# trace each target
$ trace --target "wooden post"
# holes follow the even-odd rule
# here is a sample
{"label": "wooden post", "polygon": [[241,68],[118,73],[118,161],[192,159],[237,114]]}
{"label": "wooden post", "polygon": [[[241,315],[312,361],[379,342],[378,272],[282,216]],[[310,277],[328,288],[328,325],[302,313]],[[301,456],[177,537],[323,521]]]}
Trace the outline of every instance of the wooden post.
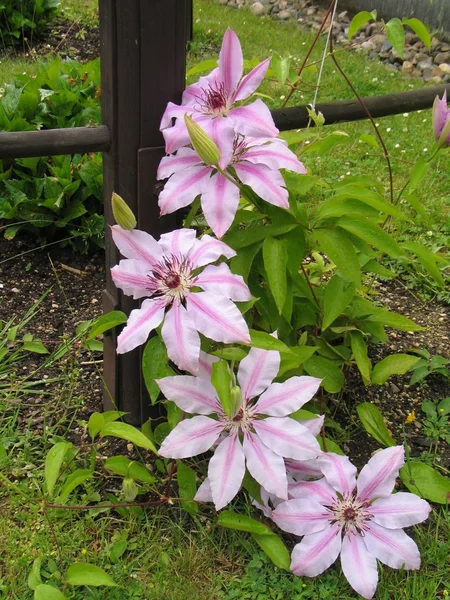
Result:
{"label": "wooden post", "polygon": [[[101,41],[102,95],[103,122],[111,131],[111,147],[104,155],[104,189],[106,228],[106,265],[107,283],[103,299],[104,312],[118,309],[128,313],[139,304],[115,289],[109,270],[119,261],[120,256],[111,239],[110,227],[114,223],[109,205],[113,190],[125,199],[137,217],[139,227],[158,238],[161,233],[176,228],[175,217],[160,219],[155,190],[157,165],[164,154],[163,138],[159,130],[161,116],[168,101],[180,102],[185,83],[186,24],[188,0],[99,0]],[[141,374],[142,347],[120,356],[116,356],[116,340],[114,334],[104,338],[105,409],[114,406],[129,413],[125,419],[134,424],[142,423],[150,416],[151,407]]]}

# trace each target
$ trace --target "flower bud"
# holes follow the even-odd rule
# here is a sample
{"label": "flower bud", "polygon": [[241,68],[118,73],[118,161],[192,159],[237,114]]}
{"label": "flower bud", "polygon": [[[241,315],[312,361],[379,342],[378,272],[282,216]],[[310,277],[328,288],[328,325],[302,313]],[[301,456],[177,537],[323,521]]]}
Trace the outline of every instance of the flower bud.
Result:
{"label": "flower bud", "polygon": [[131,230],[135,228],[137,224],[136,219],[132,211],[126,203],[118,194],[114,192],[111,199],[112,209],[113,215],[116,222],[119,226],[126,230]]}
{"label": "flower bud", "polygon": [[447,95],[445,91],[441,100],[437,95],[436,97],[433,106],[432,116],[435,139],[439,148],[450,146],[450,109],[447,105]]}
{"label": "flower bud", "polygon": [[240,387],[235,385],[231,389],[231,416],[234,417],[239,411],[242,405],[242,393]]}
{"label": "flower bud", "polygon": [[211,137],[195,122],[193,120],[191,116],[185,114],[185,123],[194,149],[205,164],[210,166],[219,164],[220,159],[220,153],[219,149]]}

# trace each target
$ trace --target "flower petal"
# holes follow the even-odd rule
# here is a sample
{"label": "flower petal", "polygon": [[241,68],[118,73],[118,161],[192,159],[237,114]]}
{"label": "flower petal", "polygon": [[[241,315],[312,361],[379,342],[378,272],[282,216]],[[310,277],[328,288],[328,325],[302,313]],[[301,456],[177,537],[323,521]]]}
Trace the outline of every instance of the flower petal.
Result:
{"label": "flower petal", "polygon": [[127,295],[133,296],[134,300],[144,297],[149,296],[148,283],[149,283],[148,276],[150,272],[149,265],[139,260],[133,259],[124,259],[119,262],[119,264],[114,266],[111,270],[111,275],[115,285]]}
{"label": "flower petal", "polygon": [[220,359],[216,356],[208,354],[200,350],[199,363],[199,368],[197,376],[200,378],[207,379],[208,381],[211,379],[212,371],[212,367],[213,363],[218,362]]}
{"label": "flower petal", "polygon": [[163,114],[160,125],[160,130],[166,129],[171,125],[172,119],[183,119],[185,114],[189,109],[188,107],[184,106],[185,102],[183,102],[183,105],[177,105],[172,102],[169,102]]}
{"label": "flower petal", "polygon": [[239,188],[219,173],[217,173],[204,183],[201,199],[201,204],[204,215],[207,222],[217,237],[222,237],[230,227],[235,217],[239,202]]}
{"label": "flower petal", "polygon": [[235,131],[233,125],[228,119],[221,117],[211,118],[202,120],[200,124],[203,130],[211,137],[218,147],[220,154],[219,166],[223,169],[227,167],[231,160],[233,155],[234,147]]}
{"label": "flower petal", "polygon": [[312,500],[326,506],[332,506],[335,502],[337,497],[335,491],[326,480],[325,477],[316,481],[302,481],[289,484],[288,489],[291,497],[307,500],[311,499]]}
{"label": "flower petal", "polygon": [[221,423],[206,416],[195,416],[194,418],[182,420],[164,440],[159,451],[160,455],[167,458],[188,458],[205,452],[210,449],[218,438],[223,428]]}
{"label": "flower petal", "polygon": [[246,343],[250,343],[250,338],[247,325],[240,312],[232,301],[221,295],[210,292],[190,293],[187,299],[187,310],[194,323],[197,330],[207,337],[216,341],[227,343],[239,342]]}
{"label": "flower petal", "polygon": [[201,485],[200,485],[194,498],[195,501],[202,502],[213,502],[212,494],[209,480],[210,479],[206,478]]}
{"label": "flower petal", "polygon": [[325,417],[325,415],[319,415],[315,418],[305,419],[295,419],[310,431],[315,437],[319,435],[322,429]]}
{"label": "flower petal", "polygon": [[227,96],[231,96],[238,84],[242,76],[243,70],[243,58],[241,46],[238,37],[231,29],[227,29],[224,36],[218,62],[219,72],[219,77],[224,85],[224,90]]}
{"label": "flower petal", "polygon": [[265,136],[273,138],[277,136],[279,132],[275,125],[270,111],[265,103],[262,100],[258,99],[251,104],[232,109],[229,114],[229,118],[233,121],[236,131],[246,136],[256,136],[258,137]]}
{"label": "flower petal", "polygon": [[161,332],[162,337],[166,346],[169,358],[181,369],[197,375],[200,347],[200,341],[198,333],[194,325],[185,308],[180,304],[173,304],[171,308],[166,315]]}
{"label": "flower petal", "polygon": [[356,480],[355,476],[357,471],[356,467],[352,464],[347,456],[341,456],[331,452],[327,452],[320,455],[318,459],[319,466],[329,484],[337,491],[346,496],[350,495],[353,491],[356,484]]}
{"label": "flower petal", "polygon": [[403,567],[407,569],[416,570],[420,568],[420,554],[416,543],[401,529],[387,529],[371,521],[364,534],[364,542],[369,552],[383,563],[393,568],[399,569]]}
{"label": "flower petal", "polygon": [[168,127],[162,130],[163,135],[165,142],[165,149],[167,154],[171,154],[175,152],[182,147],[190,144],[190,138],[185,125],[184,120],[178,118],[174,126]]}
{"label": "flower petal", "polygon": [[282,417],[291,414],[299,409],[315,395],[321,383],[321,379],[307,376],[295,377],[290,378],[282,383],[273,383],[269,387],[261,396],[256,404],[258,413],[266,414],[277,417]]}
{"label": "flower petal", "polygon": [[140,308],[131,311],[126,326],[118,337],[117,342],[117,353],[122,354],[128,352],[145,343],[151,331],[160,325],[164,317],[165,308],[160,303],[150,299],[146,299],[142,304]]}
{"label": "flower petal", "polygon": [[436,96],[433,106],[432,115],[432,119],[435,137],[435,140],[438,141],[445,126],[447,121],[450,117],[450,112],[447,107],[447,95],[445,90],[442,99]]}
{"label": "flower petal", "polygon": [[162,234],[160,238],[160,244],[163,249],[164,254],[168,254],[182,259],[188,257],[191,250],[196,240],[196,231],[193,229],[187,229],[183,228],[183,229],[174,230],[170,232]]}
{"label": "flower petal", "polygon": [[289,208],[288,192],[285,186],[284,180],[279,171],[270,169],[269,167],[259,164],[251,164],[250,162],[242,161],[235,164],[235,169],[239,179],[250,187],[264,200],[274,205],[287,209]]}
{"label": "flower petal", "polygon": [[377,497],[382,497],[390,495],[393,489],[395,481],[399,473],[399,469],[404,465],[404,450],[403,446],[394,446],[380,451],[375,454],[362,469],[359,475],[357,483],[358,497],[363,500],[371,500]]}
{"label": "flower petal", "polygon": [[196,152],[190,148],[180,148],[176,155],[172,155],[163,157],[158,167],[157,174],[157,179],[166,179],[178,171],[181,171],[192,166],[201,164],[202,162]]}
{"label": "flower petal", "polygon": [[209,463],[208,472],[208,478],[210,483],[213,500],[217,511],[226,506],[236,495],[240,489],[245,472],[245,458],[241,443],[236,435],[226,437],[221,443],[220,443]]}
{"label": "flower petal", "polygon": [[340,528],[336,525],[325,528],[324,530],[305,536],[300,544],[296,545],[293,550],[291,560],[291,569],[296,575],[301,576],[315,577],[327,569],[337,558],[341,549],[341,535]]}
{"label": "flower petal", "polygon": [[260,85],[264,78],[270,63],[270,57],[260,63],[250,71],[247,75],[243,77],[236,90],[233,100],[235,102],[248,98]]}
{"label": "flower petal", "polygon": [[272,519],[282,530],[297,535],[306,535],[317,532],[329,527],[329,512],[320,504],[314,500],[293,499],[280,503],[272,513]]}
{"label": "flower petal", "polygon": [[233,274],[225,263],[222,263],[218,266],[209,265],[198,275],[195,281],[195,285],[200,287],[207,291],[219,293],[234,301],[246,301],[251,300],[252,296],[248,287],[241,276]]}
{"label": "flower petal", "polygon": [[220,241],[207,234],[204,234],[201,239],[197,239],[188,254],[189,261],[190,261],[194,268],[197,268],[216,261],[222,255],[229,259],[237,254],[235,251],[223,242]]}
{"label": "flower petal", "polygon": [[285,464],[288,474],[296,481],[302,481],[311,478],[322,478],[323,474],[318,467],[316,460],[302,461],[304,460],[299,461],[292,459],[285,459]]}
{"label": "flower petal", "polygon": [[284,144],[280,142],[274,141],[275,142],[258,145],[251,145],[243,156],[243,159],[253,164],[262,164],[273,170],[286,169],[301,174],[305,174],[306,170],[304,166],[293,152]]}
{"label": "flower petal", "polygon": [[375,593],[378,581],[377,561],[375,557],[369,553],[361,535],[351,533],[344,536],[341,552],[341,564],[344,575],[353,589],[365,599],[371,600]]}
{"label": "flower petal", "polygon": [[372,503],[370,507],[370,512],[373,516],[373,520],[380,525],[389,529],[397,529],[414,525],[423,521],[428,518],[431,508],[428,502],[411,493],[399,492],[385,498],[379,498]]}
{"label": "flower petal", "polygon": [[243,446],[247,467],[251,475],[270,493],[274,494],[278,497],[287,500],[287,478],[283,459],[277,455],[264,445],[255,434],[249,432],[245,434]]}
{"label": "flower petal", "polygon": [[279,352],[260,349],[256,348],[252,348],[246,357],[240,363],[237,376],[243,395],[244,400],[248,400],[260,394],[266,390],[276,376],[278,372],[280,364],[280,356]]}
{"label": "flower petal", "polygon": [[260,420],[254,420],[253,426],[257,434],[264,444],[278,455],[289,458],[302,459],[306,460],[316,458],[321,452],[319,444],[313,435],[304,427],[294,420],[288,417],[276,418],[278,417],[271,417]]}
{"label": "flower petal", "polygon": [[121,254],[127,258],[139,260],[151,266],[157,263],[161,260],[163,254],[162,249],[154,238],[149,234],[143,231],[137,229],[129,230],[122,229],[118,224],[111,227],[112,238],[114,242]]}
{"label": "flower petal", "polygon": [[176,173],[168,180],[159,196],[158,202],[161,216],[167,214],[171,213],[190,204],[203,191],[204,187],[210,176],[211,170],[209,167],[201,166],[195,166]]}
{"label": "flower petal", "polygon": [[206,415],[220,411],[220,405],[217,400],[217,393],[212,385],[209,381],[199,377],[185,376],[173,376],[160,379],[156,379],[156,382],[167,399],[173,401],[180,408],[184,411],[192,414],[196,413]]}

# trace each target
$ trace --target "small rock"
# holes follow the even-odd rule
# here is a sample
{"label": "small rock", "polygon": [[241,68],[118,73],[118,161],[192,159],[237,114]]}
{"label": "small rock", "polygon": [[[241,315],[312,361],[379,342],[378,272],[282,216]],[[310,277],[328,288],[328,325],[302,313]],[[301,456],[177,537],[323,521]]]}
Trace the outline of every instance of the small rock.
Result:
{"label": "small rock", "polygon": [[412,73],[414,69],[414,67],[413,63],[407,60],[405,60],[402,65],[402,71],[406,73]]}
{"label": "small rock", "polygon": [[92,298],[90,303],[93,304],[93,305],[98,303],[98,299],[96,298]]}
{"label": "small rock", "polygon": [[287,20],[291,18],[291,12],[288,10],[282,10],[278,13],[277,18],[280,20]]}
{"label": "small rock", "polygon": [[432,65],[432,57],[427,57],[426,59],[420,60],[417,64],[417,68],[423,71],[430,69],[431,69]]}
{"label": "small rock", "polygon": [[439,52],[434,58],[434,63],[438,65],[440,65],[444,63],[450,63],[450,52]]}
{"label": "small rock", "polygon": [[422,76],[425,82],[430,82],[433,78],[434,77],[433,73],[433,69],[429,68],[425,68],[422,73]]}
{"label": "small rock", "polygon": [[11,292],[14,293],[20,293],[20,290],[17,288],[15,287],[11,289]]}
{"label": "small rock", "polygon": [[441,72],[446,74],[450,74],[450,64],[444,63],[443,63],[439,65],[439,68]]}
{"label": "small rock", "polygon": [[266,13],[266,9],[264,5],[260,2],[255,2],[255,3],[251,5],[250,9],[252,13],[256,16],[260,16]]}

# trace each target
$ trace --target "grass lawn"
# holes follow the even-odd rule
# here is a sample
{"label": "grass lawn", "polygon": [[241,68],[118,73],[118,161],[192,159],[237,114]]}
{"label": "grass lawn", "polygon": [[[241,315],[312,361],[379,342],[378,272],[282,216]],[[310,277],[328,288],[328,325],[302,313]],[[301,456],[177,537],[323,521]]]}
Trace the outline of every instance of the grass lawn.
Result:
{"label": "grass lawn", "polygon": [[[42,500],[44,456],[59,435],[65,435],[63,423],[56,430],[46,428],[40,433],[20,421],[20,406],[0,396],[0,442],[8,447],[8,458],[0,452],[1,473],[20,488],[21,494],[5,484],[4,479],[0,484],[0,542],[3,549],[0,564],[0,599],[31,600],[34,595],[28,584],[28,575],[35,560],[40,557],[42,581],[61,587],[66,569],[74,562],[89,562],[104,568],[121,587],[117,588],[65,588],[64,593],[72,600],[348,600],[356,597],[340,572],[339,564],[315,579],[297,578],[274,567],[248,535],[219,528],[208,510],[193,519],[175,505],[134,512],[42,510]],[[245,57],[263,59],[271,52],[290,56],[298,64],[312,40],[312,35],[299,29],[295,23],[281,23],[217,5],[215,0],[195,0],[195,33],[188,59],[188,67],[203,59],[216,57],[225,28],[232,27],[240,37]],[[450,518],[445,508],[436,507],[427,523],[410,531],[422,553],[421,572],[406,572],[380,568],[380,581],[376,596],[378,600],[433,600],[450,594]],[[338,130],[348,133],[354,142],[336,148],[326,158],[309,151],[307,142],[302,147],[302,158],[310,173],[320,173],[332,181],[352,174],[378,178],[388,188],[388,175],[381,149],[366,145],[359,135],[372,133],[370,123],[364,122],[327,127],[325,133]],[[379,119],[379,126],[392,157],[396,191],[401,189],[417,156],[427,156],[433,144],[431,110]],[[425,225],[414,216],[414,226],[408,230],[399,230],[398,235],[426,238],[431,248],[448,246],[450,207],[450,151],[440,153],[432,168],[432,173],[418,191],[419,200],[429,212],[431,221]],[[422,81],[409,80],[360,54],[343,52],[338,55],[341,64],[361,95],[385,94],[422,86]],[[318,102],[350,98],[352,94],[331,63],[326,60]],[[96,20],[96,3],[91,0],[63,0],[61,9],[66,16],[88,25]],[[18,58],[0,62],[0,81],[8,81],[16,73],[37,69],[37,63]],[[290,105],[311,103],[317,74],[309,70],[301,90],[294,94]],[[260,91],[271,97],[269,103],[272,108],[280,106],[286,91],[274,82],[265,82]],[[62,401],[62,390],[56,388],[46,410]],[[72,398],[66,410],[69,415],[87,398]],[[250,513],[250,504],[241,501],[234,506],[235,511]],[[319,60],[324,46],[322,41],[313,53],[312,62]],[[76,425],[86,427],[86,420],[80,416]],[[95,482],[86,494],[96,494]],[[44,426],[50,412],[43,412]],[[310,143],[317,135],[312,129]]]}

